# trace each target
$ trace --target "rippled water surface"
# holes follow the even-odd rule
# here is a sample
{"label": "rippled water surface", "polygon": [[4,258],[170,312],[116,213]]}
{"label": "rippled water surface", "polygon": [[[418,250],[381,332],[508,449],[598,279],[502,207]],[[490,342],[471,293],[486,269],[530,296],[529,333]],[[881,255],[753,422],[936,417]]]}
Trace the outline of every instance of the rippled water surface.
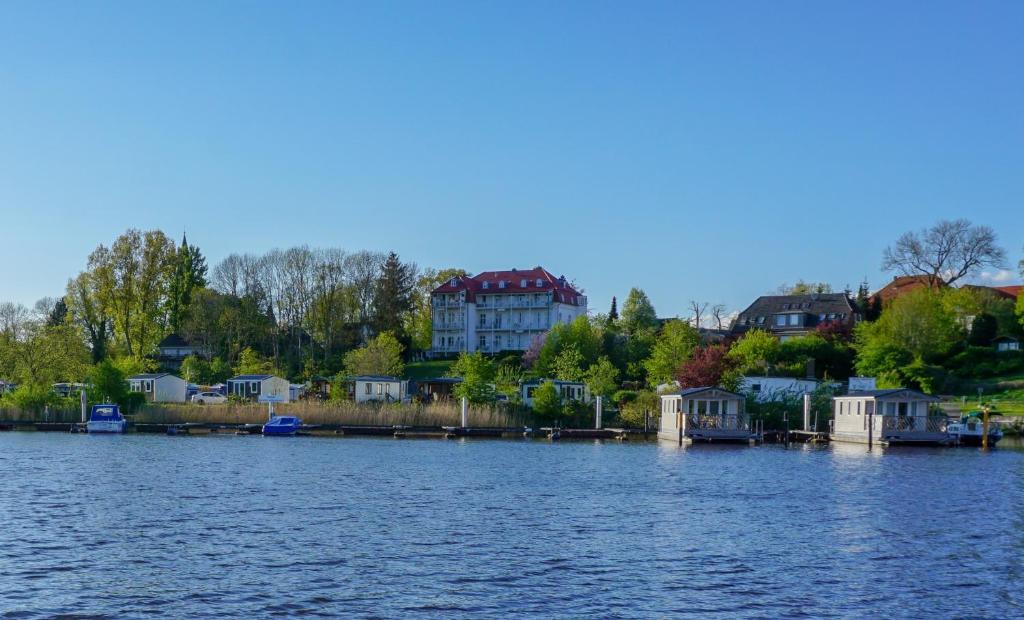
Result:
{"label": "rippled water surface", "polygon": [[662,444],[236,437],[86,436],[23,432],[0,434],[0,462],[4,476],[0,508],[0,609],[5,617],[239,617],[286,615],[556,617],[822,617],[1024,617],[1024,452],[1009,445],[986,455],[972,449],[903,449],[867,454],[864,448],[678,447]]}

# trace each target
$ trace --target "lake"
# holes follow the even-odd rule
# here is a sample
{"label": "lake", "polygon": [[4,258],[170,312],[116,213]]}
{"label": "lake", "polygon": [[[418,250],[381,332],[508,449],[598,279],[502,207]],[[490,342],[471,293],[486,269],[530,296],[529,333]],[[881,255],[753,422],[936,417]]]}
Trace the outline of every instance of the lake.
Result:
{"label": "lake", "polygon": [[0,617],[265,617],[279,615],[386,617],[722,617],[1022,617],[1024,607],[1024,450],[1010,443],[986,454],[974,449],[892,449],[867,453],[865,446],[793,447],[678,446],[648,443],[323,438],[107,436],[15,432],[0,434],[0,462],[5,479],[0,504]]}

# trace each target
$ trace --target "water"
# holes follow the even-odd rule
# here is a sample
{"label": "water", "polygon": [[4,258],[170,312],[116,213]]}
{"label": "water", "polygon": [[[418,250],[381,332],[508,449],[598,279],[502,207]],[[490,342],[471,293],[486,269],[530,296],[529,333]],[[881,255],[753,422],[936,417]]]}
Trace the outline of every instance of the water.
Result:
{"label": "water", "polygon": [[280,615],[383,617],[669,617],[994,617],[1024,617],[1024,452],[1009,445],[986,455],[972,449],[903,449],[867,454],[862,446],[817,448],[676,447],[662,444],[235,437],[89,436],[5,432],[0,438],[3,491],[0,497],[0,617],[266,617]]}

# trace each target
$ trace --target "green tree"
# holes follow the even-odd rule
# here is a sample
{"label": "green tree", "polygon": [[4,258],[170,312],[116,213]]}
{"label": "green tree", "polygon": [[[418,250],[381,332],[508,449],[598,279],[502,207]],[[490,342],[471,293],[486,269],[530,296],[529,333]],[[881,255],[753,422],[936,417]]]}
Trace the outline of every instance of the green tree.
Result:
{"label": "green tree", "polygon": [[99,402],[115,403],[121,405],[125,405],[128,399],[128,389],[125,372],[109,359],[105,359],[93,367],[90,377],[92,391],[90,397]]}
{"label": "green tree", "polygon": [[264,374],[277,375],[281,375],[280,371],[276,368],[272,360],[249,347],[245,347],[240,354],[234,369],[235,374],[240,375],[260,375]]}
{"label": "green tree", "polygon": [[833,289],[830,284],[822,282],[806,282],[802,280],[798,280],[796,284],[790,286],[786,284],[781,285],[778,290],[781,295],[799,295],[820,294],[831,293]]}
{"label": "green tree", "polygon": [[969,335],[969,343],[973,346],[989,346],[998,334],[998,321],[994,315],[986,313],[981,313],[973,318]]}
{"label": "green tree", "polygon": [[647,295],[642,289],[632,288],[629,293],[621,311],[621,322],[626,333],[634,333],[639,331],[656,329],[658,323],[655,310]]}
{"label": "green tree", "polygon": [[400,376],[404,370],[404,364],[402,356],[403,346],[392,332],[383,332],[368,342],[366,346],[348,352],[343,359],[343,364],[346,374],[350,376],[369,375]]}
{"label": "green tree", "polygon": [[205,286],[207,269],[205,259],[197,247],[188,245],[187,237],[183,235],[182,243],[177,249],[173,258],[171,278],[168,286],[167,297],[168,327],[173,332],[179,332],[181,328],[191,303],[192,294],[195,290]]}
{"label": "green tree", "polygon": [[564,381],[580,381],[584,375],[584,371],[582,367],[584,360],[579,350],[575,344],[570,344],[567,348],[563,349],[555,358],[552,364],[551,371],[556,379]]}
{"label": "green tree", "polygon": [[380,277],[376,284],[373,299],[373,311],[372,326],[377,333],[390,332],[401,342],[407,343],[406,326],[413,307],[413,293],[416,280],[416,265],[402,263],[395,252],[391,252],[384,263]]}
{"label": "green tree", "polygon": [[495,376],[495,387],[497,392],[505,396],[511,402],[521,402],[521,392],[520,388],[523,377],[523,372],[520,365],[513,362],[503,362],[498,367]]}
{"label": "green tree", "polygon": [[700,344],[700,333],[691,325],[678,319],[673,319],[664,324],[656,339],[650,356],[644,363],[648,383],[651,387],[673,380],[681,364],[689,358]]}
{"label": "green tree", "polygon": [[548,418],[554,418],[560,416],[562,412],[562,406],[561,397],[558,390],[552,381],[543,381],[533,392],[533,409],[536,414]]}
{"label": "green tree", "polygon": [[456,397],[461,398],[465,397],[470,402],[476,404],[493,403],[496,397],[495,382],[496,371],[494,363],[479,351],[472,353],[462,353],[452,366],[449,374],[462,378],[462,382],[456,385],[453,390]]}
{"label": "green tree", "polygon": [[[557,323],[548,333],[541,346],[535,368],[539,375],[557,375],[556,361],[566,349],[575,349],[579,357],[570,353],[568,358],[575,361],[580,371],[584,370],[602,354],[604,343],[604,336],[600,326],[585,316],[579,316],[568,324]],[[562,369],[571,372],[571,366],[564,366],[564,359]]]}
{"label": "green tree", "polygon": [[615,296],[613,296],[610,309],[606,319],[609,326],[613,325],[617,322],[619,318],[619,314],[617,308],[617,300]]}
{"label": "green tree", "polygon": [[778,358],[780,346],[778,339],[766,331],[758,329],[753,329],[744,334],[729,350],[728,356],[740,373],[760,372],[767,373],[769,368]]}
{"label": "green tree", "polygon": [[112,321],[106,312],[97,287],[97,280],[92,273],[87,271],[81,273],[75,278],[68,281],[65,298],[72,321],[85,335],[89,344],[93,364],[107,358],[108,343],[112,335]]}
{"label": "green tree", "polygon": [[617,390],[619,386],[618,380],[620,373],[619,371],[607,356],[602,356],[593,364],[589,367],[584,376],[584,380],[591,393],[596,396],[602,396],[606,401],[610,401]]}
{"label": "green tree", "polygon": [[190,355],[183,360],[180,369],[180,375],[188,382],[192,382],[200,384],[212,384],[210,363],[201,357],[194,355]]}

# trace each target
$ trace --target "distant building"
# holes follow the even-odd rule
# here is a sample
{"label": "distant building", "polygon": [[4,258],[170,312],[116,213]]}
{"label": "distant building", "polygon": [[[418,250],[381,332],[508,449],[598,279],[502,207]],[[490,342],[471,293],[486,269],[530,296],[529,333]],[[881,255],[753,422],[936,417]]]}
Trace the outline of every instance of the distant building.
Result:
{"label": "distant building", "polygon": [[291,385],[286,379],[267,374],[258,374],[256,375],[238,375],[227,380],[225,388],[226,395],[253,400],[257,400],[262,396],[279,398],[283,401],[287,402],[291,400]]}
{"label": "distant building", "polygon": [[593,400],[589,389],[584,382],[538,379],[523,382],[520,387],[522,401],[525,406],[533,408],[533,399],[535,390],[543,383],[550,381],[555,387],[563,401],[574,401],[589,404]]}
{"label": "distant building", "polygon": [[1012,352],[1021,350],[1021,343],[1018,338],[1011,336],[1004,336],[1006,335],[997,337],[993,341],[993,347],[999,352]]}
{"label": "distant building", "polygon": [[391,376],[364,375],[350,378],[353,388],[353,400],[358,403],[369,402],[400,402],[408,398],[408,381],[397,377]]}
{"label": "distant building", "polygon": [[453,396],[454,388],[464,380],[459,377],[440,377],[416,380],[416,393],[425,401],[437,401],[449,399]]}
{"label": "distant building", "polygon": [[158,363],[163,367],[169,369],[179,369],[183,361],[188,357],[192,355],[203,355],[198,348],[191,345],[182,337],[175,332],[166,336],[157,346],[159,352],[157,358]]}
{"label": "distant building", "polygon": [[587,313],[587,298],[573,287],[564,277],[556,277],[541,267],[535,269],[484,272],[471,277],[453,278],[432,291],[432,355],[439,356],[468,352],[498,353],[504,351],[525,351],[535,337],[547,331],[557,323],[568,323]]}
{"label": "distant building", "polygon": [[936,280],[932,281],[928,276],[920,275],[914,275],[912,276],[897,276],[890,282],[873,294],[870,299],[873,304],[876,300],[880,303],[881,307],[885,307],[895,299],[910,292],[931,287],[936,290],[947,287],[943,280]]}
{"label": "distant building", "polygon": [[814,332],[821,325],[830,324],[851,327],[861,319],[846,293],[823,293],[819,294],[772,296],[762,296],[737,316],[729,330],[732,336],[739,336],[752,329],[761,329],[774,335],[783,341],[789,338]]}
{"label": "distant building", "polygon": [[147,402],[185,402],[186,400],[188,386],[186,381],[174,375],[167,373],[154,373],[150,374],[137,374],[127,378],[130,392],[143,394]]}
{"label": "distant building", "polygon": [[757,402],[767,402],[786,398],[801,397],[805,394],[814,392],[820,383],[816,380],[787,377],[767,377],[745,376],[740,379],[739,392],[752,395]]}
{"label": "distant building", "polygon": [[1023,285],[1001,286],[987,286],[968,284],[962,287],[979,292],[985,292],[989,293],[994,297],[998,299],[1007,299],[1016,301],[1024,289]]}

